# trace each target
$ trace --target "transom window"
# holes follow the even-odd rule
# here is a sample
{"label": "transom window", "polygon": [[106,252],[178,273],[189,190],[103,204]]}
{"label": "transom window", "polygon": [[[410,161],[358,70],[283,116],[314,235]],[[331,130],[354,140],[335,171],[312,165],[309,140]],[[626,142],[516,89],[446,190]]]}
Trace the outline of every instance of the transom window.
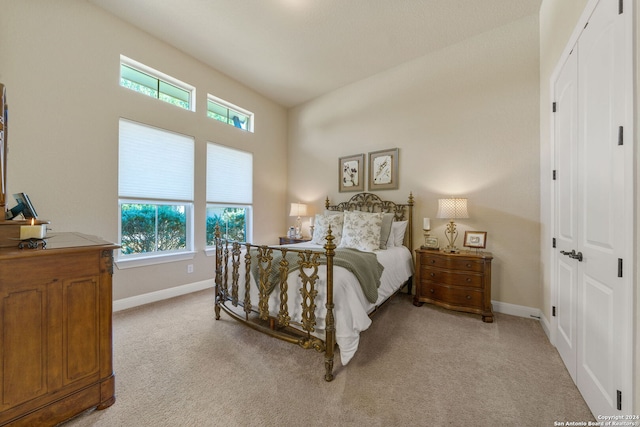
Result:
{"label": "transom window", "polygon": [[120,75],[120,85],[126,88],[163,101],[187,110],[195,111],[195,88],[174,78],[160,72],[126,57],[121,56]]}
{"label": "transom window", "polygon": [[207,106],[207,116],[214,119],[231,125],[235,127],[246,131],[253,132],[253,122],[254,114],[248,111],[212,95],[208,93]]}

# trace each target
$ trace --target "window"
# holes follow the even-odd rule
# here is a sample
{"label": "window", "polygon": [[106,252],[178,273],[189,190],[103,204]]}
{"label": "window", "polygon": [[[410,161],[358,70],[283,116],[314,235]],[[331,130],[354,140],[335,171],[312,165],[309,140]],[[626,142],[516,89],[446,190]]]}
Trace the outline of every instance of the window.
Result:
{"label": "window", "polygon": [[253,132],[253,120],[254,114],[248,111],[227,102],[210,94],[209,93],[207,103],[207,116],[214,119],[231,125],[246,131]]}
{"label": "window", "polygon": [[218,224],[223,237],[235,240],[250,241],[252,233],[251,227],[252,203],[253,158],[251,153],[246,152],[211,143],[207,143],[207,215],[206,234],[207,246],[212,246],[214,242],[215,225]]}
{"label": "window", "polygon": [[187,84],[121,55],[120,76],[120,85],[124,87],[146,95],[152,97],[156,98],[190,111],[195,111],[195,88]]}
{"label": "window", "polygon": [[119,260],[155,257],[162,255],[184,253],[193,250],[192,227],[192,211],[194,192],[194,138],[126,120],[121,118],[120,123],[119,157],[119,179],[118,183],[120,214],[120,248]]}

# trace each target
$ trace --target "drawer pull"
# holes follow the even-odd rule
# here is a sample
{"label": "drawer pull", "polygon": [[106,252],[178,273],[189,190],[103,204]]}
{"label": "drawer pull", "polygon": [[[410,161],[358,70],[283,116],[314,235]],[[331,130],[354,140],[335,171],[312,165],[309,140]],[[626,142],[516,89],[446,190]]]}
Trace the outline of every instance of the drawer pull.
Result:
{"label": "drawer pull", "polygon": [[431,259],[431,263],[434,264],[436,263],[436,260],[435,259]]}
{"label": "drawer pull", "polygon": [[468,282],[471,282],[472,280],[472,279],[468,277],[467,279],[466,277],[466,281]]}
{"label": "drawer pull", "polygon": [[472,298],[472,296],[471,295],[467,295],[466,298],[467,300],[471,300]]}
{"label": "drawer pull", "polygon": [[472,266],[472,264],[468,263],[466,265],[467,268],[471,268]]}
{"label": "drawer pull", "polygon": [[436,291],[434,289],[430,289],[430,292],[433,293]]}
{"label": "drawer pull", "polygon": [[435,273],[431,272],[430,275],[431,277],[435,277]]}

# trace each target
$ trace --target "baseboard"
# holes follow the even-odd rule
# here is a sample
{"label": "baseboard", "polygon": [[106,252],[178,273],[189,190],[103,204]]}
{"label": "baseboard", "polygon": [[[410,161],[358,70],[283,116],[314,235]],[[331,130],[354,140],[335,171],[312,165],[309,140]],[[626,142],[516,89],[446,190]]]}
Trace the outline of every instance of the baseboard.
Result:
{"label": "baseboard", "polygon": [[132,297],[120,299],[113,302],[113,311],[115,312],[139,306],[146,304],[163,300],[214,287],[214,279],[210,279],[204,281],[196,282],[180,286],[170,288],[159,291],[144,294]]}
{"label": "baseboard", "polygon": [[541,311],[538,309],[530,307],[517,305],[503,302],[496,301],[492,301],[493,311],[501,313],[521,317],[529,318],[533,318],[539,320],[541,319]]}
{"label": "baseboard", "polygon": [[543,329],[549,340],[552,344],[554,344],[552,339],[551,332],[551,325],[549,321],[544,314],[541,313],[540,318],[540,323]]}

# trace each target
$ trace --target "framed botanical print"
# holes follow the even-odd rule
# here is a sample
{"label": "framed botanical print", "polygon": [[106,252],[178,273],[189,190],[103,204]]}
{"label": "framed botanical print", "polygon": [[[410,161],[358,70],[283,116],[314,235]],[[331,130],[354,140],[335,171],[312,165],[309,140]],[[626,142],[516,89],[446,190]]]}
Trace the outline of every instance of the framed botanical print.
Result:
{"label": "framed botanical print", "polygon": [[463,246],[471,248],[486,248],[486,238],[487,232],[477,231],[465,231],[464,240]]}
{"label": "framed botanical print", "polygon": [[339,192],[364,191],[364,170],[365,166],[364,161],[364,154],[353,155],[339,158]]}
{"label": "framed botanical print", "polygon": [[369,190],[399,189],[398,180],[398,148],[383,150],[369,153]]}

